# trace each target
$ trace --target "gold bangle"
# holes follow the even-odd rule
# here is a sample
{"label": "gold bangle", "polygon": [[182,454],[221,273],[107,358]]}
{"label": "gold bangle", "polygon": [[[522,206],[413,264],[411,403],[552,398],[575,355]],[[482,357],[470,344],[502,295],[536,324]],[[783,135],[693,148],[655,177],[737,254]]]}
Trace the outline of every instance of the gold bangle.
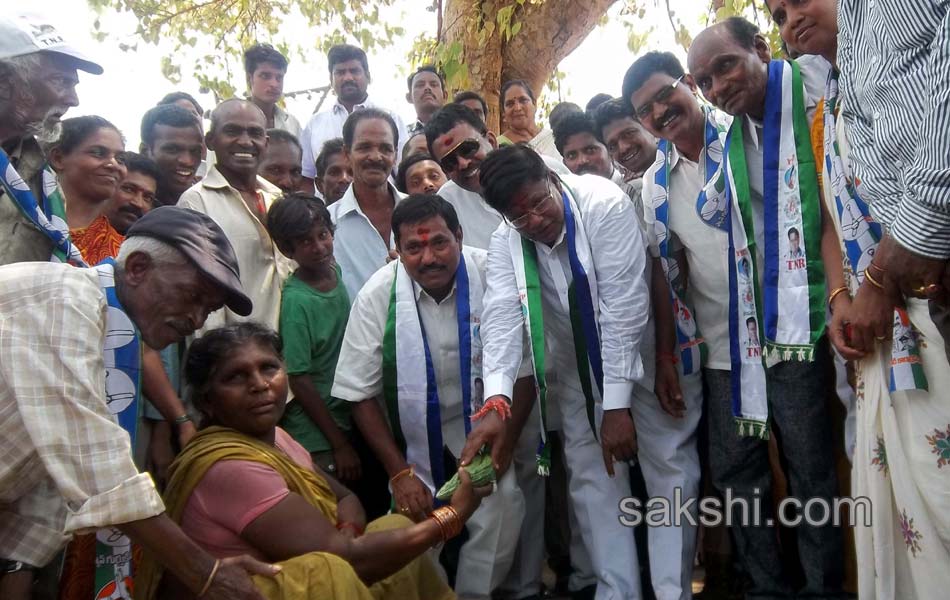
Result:
{"label": "gold bangle", "polygon": [[457,511],[452,507],[448,505],[437,509],[432,513],[432,517],[436,519],[442,529],[443,537],[443,541],[447,541],[461,533],[462,525]]}
{"label": "gold bangle", "polygon": [[401,471],[392,477],[389,481],[390,485],[394,484],[398,480],[404,476],[408,475],[410,478],[414,477],[414,465],[410,465],[409,467]]}
{"label": "gold bangle", "polygon": [[461,519],[457,511],[452,505],[447,505],[443,508],[445,508],[447,512],[451,513],[450,524],[454,525],[453,526],[452,531],[452,538],[460,534],[463,528],[463,524]]}
{"label": "gold bangle", "polygon": [[829,296],[828,303],[830,309],[833,304],[833,302],[837,296],[850,290],[847,286],[841,286],[833,290]]}
{"label": "gold bangle", "polygon": [[864,274],[866,279],[870,284],[879,289],[883,291],[885,289],[883,284],[872,277],[868,269],[865,269]]}
{"label": "gold bangle", "polygon": [[201,590],[197,596],[199,598],[203,596],[209,589],[220,566],[221,562],[219,559],[216,559],[212,569],[205,582]]}
{"label": "gold bangle", "polygon": [[873,268],[877,270],[882,276],[885,274],[885,269],[876,264],[872,261],[868,264],[868,268]]}

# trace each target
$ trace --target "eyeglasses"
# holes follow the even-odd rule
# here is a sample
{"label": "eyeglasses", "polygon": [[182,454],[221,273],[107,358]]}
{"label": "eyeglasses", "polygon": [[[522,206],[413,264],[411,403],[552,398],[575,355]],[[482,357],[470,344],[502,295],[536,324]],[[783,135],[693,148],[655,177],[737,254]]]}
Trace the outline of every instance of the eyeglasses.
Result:
{"label": "eyeglasses", "polygon": [[554,201],[556,196],[560,194],[559,190],[550,188],[549,183],[549,193],[537,201],[530,209],[520,216],[514,219],[510,219],[505,215],[503,215],[505,220],[515,229],[520,230],[524,228],[529,222],[530,216],[541,216],[544,210],[549,203]]}
{"label": "eyeglasses", "polygon": [[653,107],[655,103],[667,104],[670,97],[679,84],[685,76],[685,73],[669,85],[662,88],[646,103],[635,109],[635,113],[638,119],[642,120],[650,116],[653,111]]}
{"label": "eyeglasses", "polygon": [[481,141],[474,139],[465,139],[460,142],[447,153],[439,162],[443,172],[447,174],[455,171],[458,167],[458,159],[463,158],[467,160],[471,159],[481,149]]}

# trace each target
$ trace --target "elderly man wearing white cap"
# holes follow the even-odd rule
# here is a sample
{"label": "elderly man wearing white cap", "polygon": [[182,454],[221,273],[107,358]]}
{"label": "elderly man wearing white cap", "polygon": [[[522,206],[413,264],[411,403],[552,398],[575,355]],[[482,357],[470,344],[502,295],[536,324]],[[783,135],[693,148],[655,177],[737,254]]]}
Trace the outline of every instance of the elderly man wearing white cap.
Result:
{"label": "elderly man wearing white cap", "polygon": [[79,253],[69,244],[62,203],[52,191],[55,187],[54,175],[44,168],[46,160],[35,137],[53,137],[63,114],[71,107],[79,105],[75,87],[78,83],[77,70],[100,75],[103,69],[65,41],[59,32],[42,17],[26,14],[0,16],[0,264],[33,260],[49,260],[51,255],[74,262]]}

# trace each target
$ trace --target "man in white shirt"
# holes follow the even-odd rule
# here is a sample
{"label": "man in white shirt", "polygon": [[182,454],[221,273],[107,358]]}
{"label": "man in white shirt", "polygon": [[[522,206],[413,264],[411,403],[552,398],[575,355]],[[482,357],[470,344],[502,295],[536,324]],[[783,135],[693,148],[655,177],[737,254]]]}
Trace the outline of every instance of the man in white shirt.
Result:
{"label": "man in white shirt", "polygon": [[[640,583],[633,532],[618,520],[619,512],[613,509],[630,493],[629,476],[624,463],[638,456],[636,419],[639,426],[639,460],[656,468],[644,470],[648,491],[666,488],[670,463],[681,469],[682,459],[665,454],[661,439],[675,435],[679,425],[663,411],[648,390],[652,385],[652,365],[641,361],[641,351],[653,352],[646,270],[646,251],[631,203],[616,185],[599,177],[555,176],[535,151],[523,146],[509,146],[489,154],[479,169],[484,197],[507,221],[492,234],[483,320],[485,395],[490,403],[495,397],[510,398],[515,375],[527,330],[539,389],[542,421],[560,418],[564,440],[571,500],[581,536],[597,577],[597,598],[640,598]],[[538,467],[545,467],[546,451],[541,450]],[[674,583],[678,586],[682,574],[678,569]]]}
{"label": "man in white shirt", "polygon": [[363,284],[394,255],[390,220],[396,203],[404,196],[388,181],[395,161],[398,138],[397,124],[388,112],[375,108],[365,108],[349,116],[343,128],[344,154],[353,171],[353,182],[340,200],[328,207],[335,229],[334,255],[341,268],[344,283],[351,298],[355,298]]}
{"label": "man in white shirt", "polygon": [[[453,207],[436,195],[414,195],[401,202],[392,213],[393,232],[400,258],[377,271],[355,298],[340,354],[332,395],[353,402],[353,418],[389,475],[395,510],[421,522],[434,508],[433,494],[452,475],[469,433],[494,409],[507,415],[508,405],[483,406],[482,390],[480,321],[485,280],[485,252],[462,246],[462,231]],[[468,538],[460,547],[455,589],[460,598],[489,598],[511,566],[525,505],[512,473],[506,472],[498,479],[496,492],[486,499],[467,525]],[[530,411],[534,393],[529,360],[523,361],[512,419],[523,421]],[[504,440],[490,449],[501,471],[506,471],[511,458],[512,440]]]}
{"label": "man in white shirt", "polygon": [[[340,44],[332,47],[328,53],[328,63],[332,86],[338,100],[330,108],[312,116],[300,137],[300,141],[303,149],[302,172],[304,179],[312,184],[316,174],[315,161],[325,142],[333,138],[341,137],[344,124],[348,116],[356,110],[372,107],[383,108],[370,99],[366,90],[371,80],[366,54],[362,49],[348,44]],[[408,139],[404,123],[397,113],[384,108],[389,113],[396,125],[398,141]],[[399,151],[397,146],[397,164]]]}
{"label": "man in white shirt", "polygon": [[283,129],[299,139],[301,133],[301,126],[298,120],[277,104],[283,95],[283,83],[288,65],[287,58],[269,44],[256,44],[244,51],[244,65],[250,100],[264,112],[268,129],[272,128]]}
{"label": "man in white shirt", "polygon": [[[831,443],[831,421],[825,402],[830,354],[825,338],[826,278],[831,289],[844,285],[841,251],[836,239],[824,244],[823,234],[835,235],[831,227],[822,228],[823,212],[809,134],[816,99],[804,87],[795,62],[772,61],[768,43],[753,24],[736,16],[703,31],[689,51],[688,67],[700,91],[719,109],[735,117],[725,145],[741,143],[746,165],[731,152],[727,163],[731,205],[741,213],[730,222],[741,222],[746,231],[754,230],[746,249],[753,271],[748,288],[754,291],[749,314],[731,313],[730,319],[747,323],[748,336],[762,339],[732,357],[732,381],[708,381],[712,398],[732,401],[709,403],[712,480],[719,490],[731,489],[736,497],[770,496],[771,490],[766,440],[735,435],[735,422],[729,416],[748,420],[756,403],[766,407],[764,420],[782,432],[779,444],[792,493],[799,498],[820,498],[830,504],[838,489]],[[797,529],[798,552],[806,583],[797,594],[820,598],[840,597],[843,575],[841,532],[830,526],[805,525]],[[741,558],[748,564],[756,593],[777,595],[791,588],[777,563],[779,550],[771,527],[743,527],[736,535]],[[763,381],[754,393],[750,373],[760,373]],[[794,243],[804,254],[794,260],[786,260]],[[762,317],[755,316],[755,301],[761,298]],[[785,141],[804,138],[800,148]],[[738,411],[722,410],[726,403],[738,407]],[[742,250],[741,242],[734,244],[737,257]],[[777,345],[786,350],[780,355],[774,350]],[[747,174],[747,185],[737,185]],[[732,295],[743,289],[740,281]]]}
{"label": "man in white shirt", "polygon": [[422,132],[434,113],[440,109],[445,103],[447,98],[443,77],[433,65],[422,65],[407,78],[408,89],[406,100],[414,106],[417,121],[408,127],[408,136]]}
{"label": "man in white shirt", "polygon": [[209,315],[202,332],[247,318],[258,321],[276,330],[279,316],[281,285],[292,269],[292,263],[281,254],[269,236],[263,223],[269,206],[281,194],[278,188],[256,174],[267,144],[264,113],[249,100],[231,99],[223,102],[212,112],[210,129],[206,137],[207,146],[215,152],[216,162],[201,181],[181,195],[177,205],[207,214],[221,226],[233,246],[239,264],[242,284],[253,300],[253,312],[247,317],[242,317],[225,308]]}

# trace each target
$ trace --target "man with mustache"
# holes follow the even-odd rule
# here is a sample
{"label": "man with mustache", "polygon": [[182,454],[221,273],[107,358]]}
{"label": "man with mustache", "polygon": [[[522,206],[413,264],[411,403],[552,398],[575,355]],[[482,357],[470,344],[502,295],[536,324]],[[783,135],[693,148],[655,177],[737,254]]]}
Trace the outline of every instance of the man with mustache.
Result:
{"label": "man with mustache", "polygon": [[[782,433],[778,446],[783,456],[791,492],[798,498],[820,498],[830,504],[838,489],[831,443],[831,422],[825,402],[831,358],[825,334],[827,291],[844,285],[841,253],[832,224],[821,202],[810,135],[811,114],[816,106],[816,95],[806,90],[800,68],[794,61],[772,60],[768,43],[752,23],[735,16],[706,29],[693,42],[688,55],[689,71],[706,99],[734,118],[724,139],[725,220],[718,227],[729,236],[730,300],[730,337],[740,337],[742,324],[747,324],[748,338],[758,337],[760,343],[750,351],[732,346],[730,377],[708,377],[712,482],[721,493],[730,488],[735,497],[771,496],[771,480],[766,437],[773,426]],[[805,524],[796,529],[799,558],[806,580],[798,594],[818,598],[840,598],[843,575],[841,535],[833,526]],[[778,596],[795,592],[782,572],[778,541],[772,528],[760,526],[733,529],[739,555],[753,581],[753,595]],[[750,260],[751,275],[740,282],[737,263],[745,258]],[[783,258],[797,249],[802,254],[792,262]]]}
{"label": "man with mustache", "polygon": [[[242,292],[236,259],[224,233],[210,218],[192,211],[164,206],[134,224],[114,261],[110,259],[91,269],[48,262],[0,266],[0,394],[0,525],[0,597],[11,600],[30,599],[33,571],[49,563],[76,531],[106,528],[99,533],[113,540],[125,533],[179,575],[191,591],[203,597],[261,599],[242,568],[273,575],[274,568],[243,557],[216,561],[195,544],[165,515],[163,503],[150,477],[134,468],[131,443],[140,395],[141,346],[162,348],[193,333],[211,311],[225,304],[242,315],[251,312],[251,300]],[[127,598],[131,574],[126,572],[115,579]]]}
{"label": "man with mustache", "polygon": [[598,138],[604,143],[611,158],[621,168],[615,171],[613,179],[619,185],[618,179],[629,182],[642,180],[643,175],[656,158],[656,139],[635,117],[628,102],[619,97],[602,103],[591,113],[595,121],[595,131]]}
{"label": "man with mustache", "polygon": [[175,205],[183,193],[195,183],[196,176],[206,150],[200,118],[195,116],[194,112],[175,104],[160,104],[147,111],[143,116],[140,128],[140,153],[155,162],[161,175],[156,196],[156,206]]}
{"label": "man with mustache", "polygon": [[[70,45],[52,25],[36,15],[14,14],[0,17],[0,108],[0,225],[0,265],[22,261],[48,261],[54,255],[60,260],[82,261],[75,248],[69,243],[65,220],[65,208],[61,201],[48,200],[44,185],[55,186],[55,175],[44,167],[46,160],[36,136],[49,143],[57,137],[59,120],[68,109],[79,104],[76,87],[79,82],[77,70],[99,75],[104,70]],[[16,189],[24,181],[27,189]]]}
{"label": "man with mustache", "polygon": [[[372,107],[381,109],[388,113],[396,124],[397,138],[402,141],[407,139],[406,129],[400,116],[395,112],[384,108],[369,97],[367,90],[371,78],[366,55],[362,49],[348,44],[339,44],[330,48],[327,57],[332,86],[338,100],[331,107],[312,116],[300,137],[303,153],[301,167],[305,184],[313,184],[316,175],[315,158],[327,140],[341,137],[344,124],[350,114],[361,109]],[[396,160],[397,164],[400,157],[398,146]]]}
{"label": "man with mustache", "polygon": [[447,98],[443,77],[433,65],[423,65],[407,78],[408,88],[406,100],[413,105],[418,120],[408,127],[408,135],[411,136],[418,132],[423,132],[426,125],[434,113],[440,109],[445,103]]}
{"label": "man with mustache", "polygon": [[283,93],[283,85],[288,65],[287,58],[269,44],[258,43],[244,51],[244,65],[250,100],[256,104],[265,114],[268,129],[275,128],[283,130],[298,138],[301,134],[301,125],[296,118],[278,105]]}
{"label": "man with mustache", "polygon": [[[252,102],[241,99],[230,99],[221,103],[212,111],[210,129],[206,137],[207,147],[215,152],[216,162],[201,181],[182,194],[177,206],[193,209],[208,215],[218,223],[232,242],[240,268],[242,284],[252,297],[255,309],[247,318],[260,322],[276,330],[278,326],[281,285],[290,272],[291,263],[278,249],[267,232],[264,223],[268,207],[280,194],[280,189],[258,176],[258,167],[267,146],[266,122],[263,112]],[[245,318],[225,308],[211,314],[205,324],[204,330],[222,326]]]}
{"label": "man with mustache", "polygon": [[151,160],[139,154],[131,152],[125,152],[123,158],[127,172],[126,176],[119,184],[113,196],[106,214],[113,228],[124,236],[131,225],[150,211],[155,205],[158,182],[161,177],[157,165]]}
{"label": "man with mustache", "polygon": [[330,214],[336,228],[334,254],[342,269],[343,279],[351,298],[355,297],[365,282],[394,255],[393,237],[390,222],[394,207],[404,197],[389,180],[396,160],[396,150],[399,139],[398,125],[388,112],[375,108],[364,108],[349,115],[343,128],[344,158],[352,168],[353,182],[340,200],[329,207]]}
{"label": "man with mustache", "polygon": [[[438,195],[410,195],[396,206],[391,218],[398,259],[376,271],[355,298],[340,353],[331,395],[350,401],[355,422],[385,468],[390,479],[395,510],[416,521],[424,520],[435,505],[433,496],[455,469],[456,463],[483,421],[500,423],[500,419],[526,419],[534,392],[527,356],[516,387],[515,406],[483,403],[480,326],[485,278],[485,251],[462,246],[463,232],[453,207]],[[467,525],[467,539],[459,548],[447,547],[441,551],[459,554],[453,587],[460,598],[489,599],[511,565],[526,504],[512,474],[507,472],[514,440],[506,438],[491,446],[491,456],[498,471],[497,491],[486,499]]]}

